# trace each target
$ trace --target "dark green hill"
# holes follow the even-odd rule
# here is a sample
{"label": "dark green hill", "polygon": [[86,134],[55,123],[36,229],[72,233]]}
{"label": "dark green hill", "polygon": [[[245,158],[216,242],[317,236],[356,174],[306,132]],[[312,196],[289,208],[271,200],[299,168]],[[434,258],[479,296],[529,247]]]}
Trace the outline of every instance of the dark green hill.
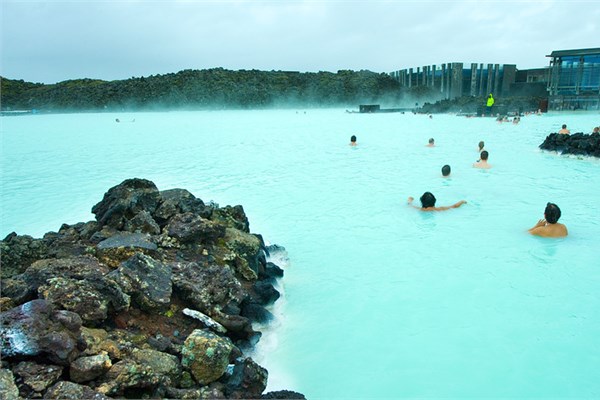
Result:
{"label": "dark green hill", "polygon": [[341,70],[336,73],[327,72],[307,73],[275,71],[241,70],[237,71],[216,68],[205,70],[185,70],[175,73],[113,81],[86,79],[72,80],[51,84],[30,83],[19,80],[1,79],[1,110],[83,111],[95,110],[207,109],[216,108],[236,109],[243,108],[260,108],[290,106],[342,106],[356,108],[360,103],[385,102],[395,103],[400,93],[398,83],[387,74],[368,71],[357,71]]}

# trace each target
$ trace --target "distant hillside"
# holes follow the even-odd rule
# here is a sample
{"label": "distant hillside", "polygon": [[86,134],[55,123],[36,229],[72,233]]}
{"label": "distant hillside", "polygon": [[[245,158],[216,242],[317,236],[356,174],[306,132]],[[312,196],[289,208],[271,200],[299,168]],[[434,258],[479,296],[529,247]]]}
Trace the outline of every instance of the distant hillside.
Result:
{"label": "distant hillside", "polygon": [[386,74],[367,71],[357,71],[341,70],[336,73],[326,72],[311,73],[247,70],[234,71],[217,68],[205,70],[185,70],[175,73],[113,81],[87,79],[71,80],[53,84],[41,84],[1,78],[1,110],[36,109],[46,111],[121,110],[146,110],[159,109],[262,108],[284,106],[342,106],[356,108],[361,103],[383,102],[394,103],[398,101],[400,94],[398,82]]}

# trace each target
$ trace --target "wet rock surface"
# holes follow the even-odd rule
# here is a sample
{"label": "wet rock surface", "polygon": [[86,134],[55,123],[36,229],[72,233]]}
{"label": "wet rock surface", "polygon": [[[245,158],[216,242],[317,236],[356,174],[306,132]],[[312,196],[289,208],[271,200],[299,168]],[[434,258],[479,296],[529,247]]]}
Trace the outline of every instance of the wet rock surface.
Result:
{"label": "wet rock surface", "polygon": [[600,158],[600,134],[597,133],[587,134],[581,133],[569,134],[550,133],[539,147],[539,148],[545,150],[558,152],[562,154],[568,154],[586,156],[591,156]]}
{"label": "wet rock surface", "polygon": [[[184,189],[159,190],[150,180],[129,179],[110,189],[93,209],[96,221],[61,226],[58,232],[48,232],[41,240],[12,233],[0,242],[2,281],[0,340],[2,345],[2,362],[0,396],[4,399],[31,398],[64,399],[155,398],[207,399],[261,398],[266,387],[268,372],[243,353],[254,346],[262,334],[253,329],[252,322],[266,323],[274,317],[266,308],[280,296],[274,286],[284,271],[269,260],[269,251],[260,235],[251,234],[248,220],[241,206],[220,207],[214,203],[206,204]],[[275,392],[283,398],[304,398],[295,392]]]}

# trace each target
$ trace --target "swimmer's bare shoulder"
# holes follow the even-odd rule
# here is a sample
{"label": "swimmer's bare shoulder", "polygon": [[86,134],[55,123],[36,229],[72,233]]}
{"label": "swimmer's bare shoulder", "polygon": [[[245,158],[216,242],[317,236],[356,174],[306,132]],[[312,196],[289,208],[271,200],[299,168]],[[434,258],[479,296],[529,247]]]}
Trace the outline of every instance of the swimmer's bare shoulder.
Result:
{"label": "swimmer's bare shoulder", "polygon": [[540,220],[533,228],[529,229],[529,233],[536,236],[545,237],[550,237],[555,238],[568,236],[568,231],[565,225],[560,223],[550,224],[546,223],[545,220]]}

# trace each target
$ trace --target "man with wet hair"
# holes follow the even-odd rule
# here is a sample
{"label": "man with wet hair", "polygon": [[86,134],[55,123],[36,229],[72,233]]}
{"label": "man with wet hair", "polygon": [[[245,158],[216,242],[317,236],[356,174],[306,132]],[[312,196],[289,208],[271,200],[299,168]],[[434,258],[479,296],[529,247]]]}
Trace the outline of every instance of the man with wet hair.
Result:
{"label": "man with wet hair", "polygon": [[535,226],[527,231],[533,235],[544,237],[566,237],[568,234],[567,227],[563,224],[557,222],[561,216],[561,210],[555,203],[547,203],[544,213],[544,219],[540,219]]}
{"label": "man with wet hair", "polygon": [[488,169],[492,167],[487,161],[489,156],[489,155],[488,151],[484,150],[480,153],[480,160],[473,164],[473,167],[483,169]]}
{"label": "man with wet hair", "polygon": [[568,128],[567,130],[567,125],[565,124],[563,124],[561,129],[557,132],[560,134],[570,134],[570,130]]}
{"label": "man with wet hair", "polygon": [[451,171],[451,167],[448,165],[444,165],[441,170],[443,178],[444,177],[448,177],[450,175]]}
{"label": "man with wet hair", "polygon": [[446,206],[438,207],[435,206],[436,200],[435,196],[430,192],[425,192],[420,198],[421,204],[421,208],[413,204],[414,198],[409,196],[408,200],[408,204],[422,211],[443,211],[448,210],[452,208],[457,208],[466,203],[466,201],[462,200],[450,206]]}
{"label": "man with wet hair", "polygon": [[425,146],[429,147],[433,147],[435,146],[435,142],[434,138],[430,138],[427,145]]}

